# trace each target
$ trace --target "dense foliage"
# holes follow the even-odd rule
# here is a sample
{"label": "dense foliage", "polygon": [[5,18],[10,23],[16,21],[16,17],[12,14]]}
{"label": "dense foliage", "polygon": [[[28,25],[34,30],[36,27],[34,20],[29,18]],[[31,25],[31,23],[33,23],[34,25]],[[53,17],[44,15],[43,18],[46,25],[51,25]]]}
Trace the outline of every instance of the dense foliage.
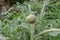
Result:
{"label": "dense foliage", "polygon": [[[27,15],[31,14],[31,12],[29,11],[28,3],[31,6],[31,9],[33,13],[35,15],[37,19],[36,19],[36,23],[35,23],[35,32],[34,35],[38,34],[39,33],[42,32],[43,30],[51,29],[51,28],[60,28],[60,0],[50,0],[49,4],[47,5],[43,14],[44,14],[44,16],[41,21],[41,16],[40,17],[41,10],[43,5],[43,1],[40,1],[41,2],[35,3],[35,2],[25,2],[22,4],[18,2],[10,8],[9,10],[7,10],[6,12],[2,12],[2,13],[0,13],[0,34],[4,35],[5,37],[7,37],[8,40],[30,40],[30,36],[31,35],[29,31],[31,30],[31,24],[27,23],[26,19]],[[39,37],[35,38],[35,40],[60,40],[60,32],[55,32],[55,31],[54,32],[45,33],[45,34],[41,35]],[[10,9],[12,9],[10,10]],[[42,22],[41,22],[42,21]]]}

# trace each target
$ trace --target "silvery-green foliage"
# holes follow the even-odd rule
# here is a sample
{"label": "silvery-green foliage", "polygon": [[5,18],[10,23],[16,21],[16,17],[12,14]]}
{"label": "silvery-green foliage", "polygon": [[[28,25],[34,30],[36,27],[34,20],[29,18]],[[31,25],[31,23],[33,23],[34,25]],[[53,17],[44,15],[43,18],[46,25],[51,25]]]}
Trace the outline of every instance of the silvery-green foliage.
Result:
{"label": "silvery-green foliage", "polygon": [[[60,6],[59,5],[60,5],[60,1],[57,2],[53,4],[50,4],[50,2],[49,2],[48,6],[45,9],[43,14],[44,16],[42,22],[43,23],[41,27],[41,19],[40,19],[40,13],[41,13],[41,10],[43,5],[43,2],[33,3],[33,2],[25,2],[23,4],[20,4],[18,3],[17,4],[13,6],[13,9],[11,9],[11,10],[9,9],[10,11],[7,11],[8,13],[7,14],[4,14],[2,15],[3,17],[0,19],[0,33],[3,34],[5,37],[8,37],[8,40],[30,40],[30,36],[31,34],[30,34],[31,25],[29,23],[26,22],[26,16],[31,13],[29,12],[28,4],[30,4],[32,12],[33,11],[33,14],[35,14],[37,19],[35,24],[35,35],[43,32],[47,32],[43,30],[52,29],[52,28],[60,28],[60,19],[54,19],[54,18],[59,18],[60,17],[60,9],[59,10]],[[58,31],[58,32],[49,32],[49,33],[45,33],[43,35],[38,36],[37,38],[35,38],[35,40],[60,40],[60,32]],[[1,20],[3,17],[7,17],[4,20]],[[55,10],[53,8],[55,8]],[[51,10],[53,10],[51,11]],[[57,13],[59,13],[57,14]],[[55,7],[56,7],[56,8]],[[53,12],[52,12],[53,11]],[[1,16],[1,15],[0,15]],[[52,35],[51,35],[52,34]]]}

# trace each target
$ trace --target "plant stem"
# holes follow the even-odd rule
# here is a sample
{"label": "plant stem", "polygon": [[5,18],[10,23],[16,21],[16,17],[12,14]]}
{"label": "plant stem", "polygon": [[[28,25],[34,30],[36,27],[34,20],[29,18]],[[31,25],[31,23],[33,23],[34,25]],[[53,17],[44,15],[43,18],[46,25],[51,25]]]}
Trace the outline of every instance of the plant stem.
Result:
{"label": "plant stem", "polygon": [[45,30],[34,36],[34,38],[38,38],[37,37],[46,33],[56,31],[60,31],[60,29],[54,28],[46,30]]}
{"label": "plant stem", "polygon": [[45,12],[45,9],[48,4],[50,0],[45,0],[41,10],[40,17],[41,25],[43,28],[43,18],[45,15],[44,10]]}
{"label": "plant stem", "polygon": [[48,4],[50,0],[45,0],[41,11],[40,16],[41,17],[43,18],[44,16],[43,11],[44,13],[45,8]]}
{"label": "plant stem", "polygon": [[35,27],[34,24],[31,24],[31,40],[34,40],[34,31]]}

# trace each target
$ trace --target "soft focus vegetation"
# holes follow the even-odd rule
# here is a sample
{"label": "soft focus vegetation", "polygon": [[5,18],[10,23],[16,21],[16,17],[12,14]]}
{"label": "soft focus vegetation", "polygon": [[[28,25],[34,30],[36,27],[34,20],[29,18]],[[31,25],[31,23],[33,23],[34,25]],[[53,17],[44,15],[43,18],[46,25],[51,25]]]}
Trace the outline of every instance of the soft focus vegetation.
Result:
{"label": "soft focus vegetation", "polygon": [[[42,32],[42,35],[40,35],[36,37],[35,40],[60,40],[60,32],[59,31],[60,29],[59,28],[60,28],[60,0],[50,0],[49,3],[45,8],[43,13],[43,16],[40,15],[41,14],[41,11],[44,3],[44,0],[39,0],[39,2],[31,2],[29,0],[23,0],[24,2],[21,1],[16,1],[12,3],[12,1],[10,3],[12,3],[12,4],[9,5],[9,4],[6,3],[7,4],[0,7],[1,10],[0,10],[0,34],[4,35],[4,37],[6,37],[7,38],[7,40],[30,40],[30,36],[31,36],[30,30],[31,30],[31,24],[27,23],[26,18],[29,14],[31,14],[31,12],[36,16],[36,21],[34,26],[35,26],[35,29],[34,30],[35,30],[34,35],[37,35]],[[44,33],[45,32],[45,30],[49,30],[50,32]],[[28,5],[30,5],[31,8],[30,8],[31,9],[31,12],[30,11]],[[52,31],[49,30],[49,29],[52,29],[55,30],[55,31],[52,32]],[[5,1],[3,0],[4,2],[0,1],[0,5],[1,5],[1,3],[4,3]],[[10,0],[8,0],[9,2]],[[1,7],[3,7],[2,9]],[[56,29],[56,28],[58,28]],[[56,31],[56,30],[58,30]],[[20,2],[20,3],[19,3]],[[22,3],[21,2],[22,2]],[[43,31],[43,32],[42,32]]]}

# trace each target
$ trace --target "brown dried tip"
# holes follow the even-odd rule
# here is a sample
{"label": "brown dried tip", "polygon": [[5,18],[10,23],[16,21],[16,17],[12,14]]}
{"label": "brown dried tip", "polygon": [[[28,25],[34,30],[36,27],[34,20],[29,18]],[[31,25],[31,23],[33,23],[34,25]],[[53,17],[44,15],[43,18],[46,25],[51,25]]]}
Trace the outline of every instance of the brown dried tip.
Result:
{"label": "brown dried tip", "polygon": [[26,19],[27,22],[32,24],[36,22],[36,16],[32,14],[29,14]]}

